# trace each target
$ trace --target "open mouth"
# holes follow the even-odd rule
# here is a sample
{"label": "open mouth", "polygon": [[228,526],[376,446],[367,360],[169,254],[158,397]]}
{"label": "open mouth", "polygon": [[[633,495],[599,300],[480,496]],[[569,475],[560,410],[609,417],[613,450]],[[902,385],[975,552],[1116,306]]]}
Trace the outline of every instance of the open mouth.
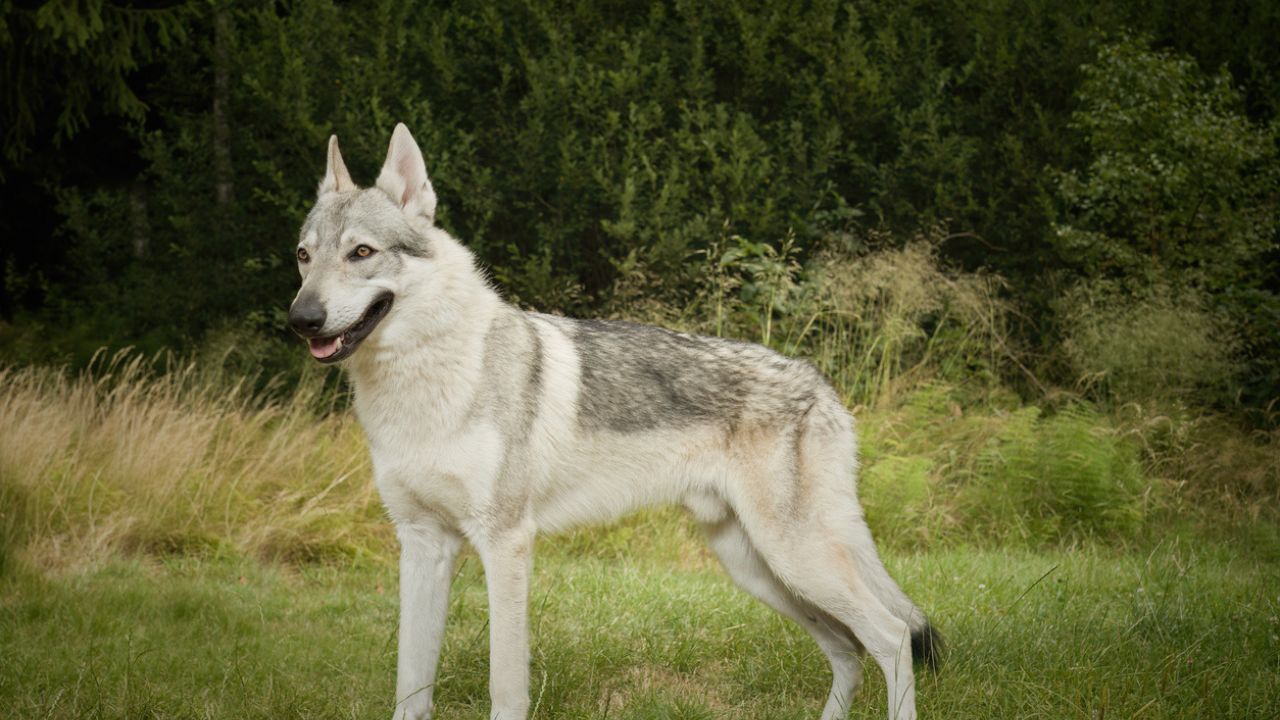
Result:
{"label": "open mouth", "polygon": [[313,337],[308,340],[310,353],[322,363],[333,363],[350,356],[362,340],[367,337],[386,315],[392,304],[393,296],[389,293],[377,298],[356,322],[340,334],[326,337]]}

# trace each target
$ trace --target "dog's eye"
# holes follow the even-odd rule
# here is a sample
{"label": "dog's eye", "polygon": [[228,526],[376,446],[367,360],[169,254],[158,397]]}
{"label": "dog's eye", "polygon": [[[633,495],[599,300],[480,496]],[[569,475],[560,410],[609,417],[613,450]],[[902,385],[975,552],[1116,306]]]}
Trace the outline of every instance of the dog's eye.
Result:
{"label": "dog's eye", "polygon": [[361,244],[354,249],[351,255],[353,259],[369,258],[375,251],[369,246]]}
{"label": "dog's eye", "polygon": [[297,248],[297,258],[299,262],[304,263],[309,262],[310,257],[308,252],[303,248]]}

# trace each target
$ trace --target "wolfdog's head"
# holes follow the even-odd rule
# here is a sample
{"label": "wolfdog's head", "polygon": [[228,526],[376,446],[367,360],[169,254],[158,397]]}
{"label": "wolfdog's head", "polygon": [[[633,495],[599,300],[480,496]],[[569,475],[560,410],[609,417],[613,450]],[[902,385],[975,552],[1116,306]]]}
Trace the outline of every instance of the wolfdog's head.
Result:
{"label": "wolfdog's head", "polygon": [[393,305],[421,304],[432,291],[428,278],[432,273],[434,248],[431,238],[437,199],[426,172],[421,151],[403,123],[394,129],[385,163],[373,188],[360,189],[353,181],[341,157],[336,136],[329,138],[327,170],[319,186],[317,201],[302,227],[296,253],[302,284],[289,312],[289,325],[309,343],[310,354],[323,363],[333,363],[351,356],[365,339],[385,334]]}

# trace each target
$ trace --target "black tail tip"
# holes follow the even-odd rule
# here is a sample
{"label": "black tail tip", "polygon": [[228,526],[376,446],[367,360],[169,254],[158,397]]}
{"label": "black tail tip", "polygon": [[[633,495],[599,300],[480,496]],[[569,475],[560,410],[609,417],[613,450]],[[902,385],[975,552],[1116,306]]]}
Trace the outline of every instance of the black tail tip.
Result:
{"label": "black tail tip", "polygon": [[916,666],[924,666],[933,671],[937,671],[940,664],[943,647],[943,640],[941,636],[931,624],[926,621],[925,625],[911,634],[911,645],[913,661]]}

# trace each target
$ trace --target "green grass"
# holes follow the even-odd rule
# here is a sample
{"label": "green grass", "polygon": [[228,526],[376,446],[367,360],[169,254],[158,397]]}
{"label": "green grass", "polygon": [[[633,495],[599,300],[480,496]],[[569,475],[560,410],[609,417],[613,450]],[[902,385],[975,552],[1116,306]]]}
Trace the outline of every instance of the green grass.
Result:
{"label": "green grass", "polygon": [[[89,567],[50,572],[12,561],[0,579],[0,717],[107,718],[384,718],[390,715],[395,663],[396,571],[383,563],[277,565],[239,557],[118,557]],[[893,572],[946,634],[950,649],[941,673],[920,677],[921,716],[940,718],[1273,718],[1280,696],[1280,565],[1226,545],[1199,546],[1183,540],[1140,552],[1100,549],[1017,551],[955,549],[887,558]],[[803,633],[735,589],[675,515],[658,513],[613,529],[541,540],[532,600],[534,718],[816,718],[829,682],[825,660]],[[487,718],[487,633],[483,575],[475,556],[465,556],[457,575],[437,697],[440,718]],[[879,719],[884,713],[884,687],[871,669],[850,716]]]}
{"label": "green grass", "polygon": [[[291,393],[259,395],[193,361],[162,373],[153,362],[122,353],[74,377],[49,367],[0,370],[0,718],[387,718],[392,711],[397,615],[393,534],[374,490],[366,449],[353,415],[319,400],[319,382],[303,383]],[[862,500],[892,572],[948,637],[950,649],[942,673],[920,677],[919,704],[925,718],[1273,718],[1280,703],[1280,431],[1250,435],[1223,419],[1133,405],[1109,414],[1069,396],[1030,406],[1014,393],[948,379],[937,369],[888,378],[874,407],[860,407]],[[541,540],[531,601],[534,718],[816,718],[830,684],[826,662],[808,637],[730,585],[683,514],[658,510],[613,526]],[[437,696],[440,719],[487,718],[488,640],[483,574],[470,554],[459,567]],[[884,684],[873,667],[851,716],[883,718]]]}

